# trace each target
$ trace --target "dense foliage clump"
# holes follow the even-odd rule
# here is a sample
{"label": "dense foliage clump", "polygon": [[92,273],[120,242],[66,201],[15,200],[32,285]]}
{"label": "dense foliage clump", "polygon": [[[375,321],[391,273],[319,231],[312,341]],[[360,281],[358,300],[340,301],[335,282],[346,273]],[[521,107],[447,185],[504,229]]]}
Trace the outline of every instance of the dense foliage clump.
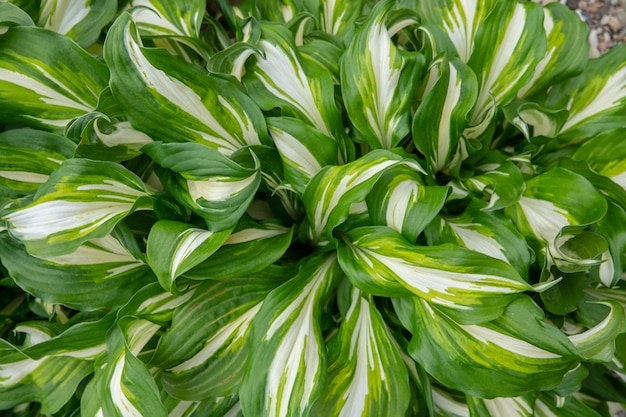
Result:
{"label": "dense foliage clump", "polygon": [[577,15],[559,3],[483,0],[298,0],[242,1],[236,8],[219,0],[216,15],[201,1],[19,0],[0,3],[0,409],[3,416],[195,416],[199,417],[322,416],[544,416],[609,417],[626,404],[626,293],[623,288],[626,239],[626,46],[619,46],[597,59],[588,60],[587,28]]}

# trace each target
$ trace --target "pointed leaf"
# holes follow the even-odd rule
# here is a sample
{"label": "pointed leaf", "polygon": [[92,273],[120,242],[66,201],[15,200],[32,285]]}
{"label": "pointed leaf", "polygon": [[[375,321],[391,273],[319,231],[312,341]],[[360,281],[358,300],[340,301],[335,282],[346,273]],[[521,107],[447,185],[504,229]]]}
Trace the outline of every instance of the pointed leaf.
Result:
{"label": "pointed leaf", "polygon": [[6,123],[17,123],[61,133],[68,122],[74,118],[95,110],[100,92],[106,87],[109,76],[106,66],[90,55],[68,38],[50,31],[34,27],[15,27],[0,37],[0,118]]}
{"label": "pointed leaf", "polygon": [[174,293],[178,291],[177,287],[175,279],[203,261],[214,253],[230,235],[231,230],[213,232],[184,223],[166,220],[162,220],[155,223],[150,230],[146,248],[147,262],[155,273],[160,283],[165,290]]}
{"label": "pointed leaf", "polygon": [[17,26],[34,26],[35,24],[30,16],[23,10],[19,7],[11,3],[5,2],[0,3],[0,34],[4,34],[10,27]]}
{"label": "pointed leaf", "polygon": [[[172,56],[164,50],[143,48],[136,26],[129,14],[124,14],[117,19],[108,33],[104,49],[104,57],[111,71],[111,88],[115,97],[123,107],[132,125],[155,139],[170,142],[197,142],[230,155],[242,146],[262,143],[260,135],[265,134],[265,125],[259,109],[233,82],[223,78],[211,77],[204,71]],[[153,120],[176,120],[166,126],[155,124]]]}
{"label": "pointed leaf", "polygon": [[341,37],[347,38],[353,31],[354,21],[362,15],[364,6],[367,1],[363,0],[321,0],[319,8],[319,20],[321,29],[327,33]]}
{"label": "pointed leaf", "polygon": [[391,37],[404,27],[417,23],[417,17],[406,11],[400,21],[389,21],[390,11],[394,3],[390,1],[382,1],[373,9],[364,25],[359,28],[351,40],[345,53],[342,58],[341,71],[341,86],[347,112],[360,140],[366,141],[373,149],[392,149],[409,133],[410,107],[419,71],[424,61],[422,54],[402,52],[393,44]]}
{"label": "pointed leaf", "polygon": [[164,370],[161,381],[165,389],[173,396],[187,400],[199,400],[231,395],[237,392],[243,376],[243,369],[246,357],[251,353],[250,345],[245,344],[250,328],[250,324],[260,308],[266,294],[281,282],[280,278],[268,274],[261,273],[245,278],[214,282],[205,282],[198,287],[191,298],[175,310],[171,327],[162,337],[151,362]]}
{"label": "pointed leaf", "polygon": [[71,253],[87,240],[104,237],[109,234],[117,223],[130,213],[139,209],[149,209],[151,205],[144,183],[134,174],[118,164],[80,159],[68,159],[60,166],[38,190],[32,203],[9,212],[3,218],[7,223],[9,233],[24,244],[29,253],[35,256],[46,257],[63,255]]}
{"label": "pointed leaf", "polygon": [[116,13],[117,9],[117,2],[112,0],[42,0],[40,7],[40,12],[37,25],[69,37],[81,46],[86,48],[95,42],[98,38],[102,29],[112,20]]}
{"label": "pointed leaf", "polygon": [[387,168],[398,165],[406,165],[417,171],[423,170],[416,162],[409,160],[404,160],[396,154],[382,150],[375,150],[353,162],[342,166],[328,166],[323,168],[309,183],[302,198],[307,214],[307,237],[314,243],[320,246],[328,244],[331,238],[333,228],[342,223],[348,216],[352,204],[362,201],[369,192],[371,187]]}
{"label": "pointed leaf", "polygon": [[409,345],[409,354],[435,378],[450,387],[481,398],[512,397],[538,390],[544,390],[556,387],[566,373],[577,365],[576,353],[566,337],[556,328],[545,323],[542,311],[528,297],[522,296],[510,305],[502,317],[488,323],[468,325],[460,324],[433,306],[417,297],[394,299],[394,305],[404,326],[412,332],[413,337]]}
{"label": "pointed leaf", "polygon": [[156,142],[145,146],[142,150],[164,169],[157,172],[166,189],[176,198],[179,203],[196,213],[206,220],[209,230],[216,231],[228,229],[234,226],[250,204],[259,186],[261,178],[257,159],[252,155],[254,168],[246,168],[217,151],[201,145],[192,143],[176,144],[167,144]]}
{"label": "pointed leaf", "polygon": [[73,156],[75,144],[64,137],[42,131],[27,129],[15,129],[0,133],[0,196],[0,201],[7,199],[12,199],[33,194],[48,178],[50,174],[60,166],[61,162]]}
{"label": "pointed leaf", "polygon": [[468,115],[476,102],[478,91],[478,86],[476,76],[470,68],[459,60],[440,59],[431,64],[430,77],[437,77],[433,85],[426,91],[421,103],[414,115],[412,129],[414,142],[417,148],[426,158],[429,173],[433,175],[439,171],[449,171],[458,166],[466,156],[462,136],[464,130],[468,125]]}
{"label": "pointed leaf", "polygon": [[372,224],[390,227],[400,233],[410,242],[415,242],[418,236],[424,229],[442,209],[449,192],[449,187],[431,186],[424,185],[420,174],[405,166],[396,166],[386,171],[375,184],[366,200]]}
{"label": "pointed leaf", "polygon": [[396,344],[379,312],[371,301],[358,290],[354,288],[351,293],[352,301],[344,321],[341,324],[336,339],[329,343],[329,359],[328,382],[325,390],[317,401],[313,411],[319,415],[360,417],[365,416],[404,415],[408,408],[410,396],[408,373]]}
{"label": "pointed leaf", "polygon": [[534,289],[531,285],[524,281],[509,264],[474,251],[448,244],[437,246],[414,246],[392,229],[381,227],[362,227],[353,230],[346,234],[346,239],[339,244],[338,257],[343,270],[355,286],[374,295],[389,296],[399,296],[412,293],[436,305],[441,309],[463,323],[474,323],[487,321],[499,317],[508,304],[517,297],[519,293]]}
{"label": "pointed leaf", "polygon": [[334,254],[326,257],[312,256],[303,261],[299,272],[295,277],[269,293],[252,323],[250,342],[254,348],[248,359],[242,385],[239,392],[244,415],[289,416],[306,415],[315,401],[320,395],[325,385],[326,373],[326,354],[320,327],[321,309],[327,298],[334,287],[341,273]]}
{"label": "pointed leaf", "polygon": [[20,243],[2,233],[0,237],[0,257],[9,274],[20,287],[47,302],[58,303],[80,310],[90,310],[100,308],[113,308],[125,303],[138,289],[155,280],[153,273],[142,261],[138,260],[112,236],[87,241],[71,254],[42,259],[31,256]]}

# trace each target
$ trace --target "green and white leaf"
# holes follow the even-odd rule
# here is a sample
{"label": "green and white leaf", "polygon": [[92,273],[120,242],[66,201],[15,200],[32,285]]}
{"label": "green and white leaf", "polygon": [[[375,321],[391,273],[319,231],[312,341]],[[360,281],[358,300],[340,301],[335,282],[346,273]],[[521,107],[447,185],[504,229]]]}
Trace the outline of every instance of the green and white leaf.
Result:
{"label": "green and white leaf", "polygon": [[408,241],[415,242],[418,236],[435,217],[443,207],[449,192],[449,187],[424,185],[421,174],[406,166],[399,165],[386,170],[372,188],[370,193],[366,199],[371,223],[375,225],[387,226],[402,234]]}
{"label": "green and white leaf", "polygon": [[267,118],[269,131],[283,163],[284,177],[295,190],[303,194],[307,184],[325,165],[338,165],[338,146],[336,141],[323,133],[315,127],[299,119],[284,117]]}
{"label": "green and white leaf", "polygon": [[626,251],[626,235],[621,231],[626,230],[626,211],[621,207],[609,201],[607,213],[604,218],[597,223],[598,232],[607,240],[609,248],[601,255],[602,262],[598,268],[598,275],[600,280],[604,286],[610,288],[620,284],[622,277],[623,269],[623,264],[621,255]]}
{"label": "green and white leaf", "polygon": [[162,337],[150,363],[163,369],[161,380],[162,385],[171,395],[188,401],[228,396],[237,393],[242,379],[246,357],[250,354],[252,346],[246,344],[251,322],[261,307],[265,295],[281,283],[280,277],[265,273],[258,273],[245,278],[203,283],[196,289],[193,296],[174,311],[172,325]]}
{"label": "green and white leaf", "polygon": [[341,88],[347,112],[360,140],[364,141],[374,149],[393,149],[410,131],[410,107],[418,76],[424,61],[422,54],[405,52],[397,48],[392,41],[392,36],[407,26],[415,25],[419,19],[407,9],[401,19],[389,19],[394,2],[384,1],[377,4],[369,15],[367,21],[358,29],[352,38],[342,58],[341,71]]}
{"label": "green and white leaf", "polygon": [[580,333],[568,337],[576,348],[585,359],[589,360],[609,362],[613,357],[615,350],[615,339],[617,335],[626,332],[626,316],[624,313],[624,307],[619,303],[613,300],[608,300],[604,301],[595,301],[595,303],[604,305],[608,307],[609,311],[605,318],[592,327]]}
{"label": "green and white leaf", "polygon": [[149,267],[136,258],[111,235],[85,242],[72,253],[43,259],[34,257],[27,252],[23,245],[3,233],[0,236],[0,255],[7,270],[17,285],[46,302],[62,304],[72,308],[83,310],[92,310],[100,308],[112,308],[122,305],[137,291],[145,285],[154,281],[155,277]]}
{"label": "green and white leaf", "polygon": [[[547,42],[543,26],[543,12],[540,5],[532,2],[513,2],[498,2],[491,13],[486,17],[475,37],[474,49],[468,64],[477,75],[479,87],[478,99],[469,119],[473,128],[465,130],[465,136],[470,139],[479,137],[488,127],[484,122],[491,119],[495,106],[505,105],[517,96],[518,92],[531,78],[537,65],[545,55]],[[504,26],[508,30],[501,30]]]}
{"label": "green and white leaf", "polygon": [[438,417],[470,417],[470,413],[469,408],[464,398],[458,398],[458,394],[455,396],[437,387],[433,386],[431,392],[434,414]]}
{"label": "green and white leaf", "polygon": [[354,21],[361,16],[365,5],[368,2],[364,0],[321,0],[319,7],[319,24],[322,31],[343,38],[348,38],[354,30]]}
{"label": "green and white leaf", "polygon": [[[269,220],[264,222],[254,223],[249,223],[241,221],[237,228],[227,238],[219,249],[214,254],[185,273],[184,277],[197,280],[206,279],[229,279],[247,276],[262,271],[279,260],[285,254],[292,242],[293,228],[287,228],[273,221]],[[241,261],[233,263],[233,258]]]}
{"label": "green and white leaf", "polygon": [[574,396],[563,398],[553,395],[550,393],[541,393],[535,403],[534,410],[534,415],[537,417],[600,417],[602,415],[588,405],[581,399],[579,399]]}
{"label": "green and white leaf", "polygon": [[215,253],[228,237],[232,230],[214,232],[199,228],[189,224],[166,220],[160,220],[153,225],[148,236],[146,251],[147,261],[164,289],[170,292],[175,293],[179,291],[176,281],[177,278]]}
{"label": "green and white leaf", "polygon": [[535,394],[516,397],[498,397],[491,399],[485,399],[476,397],[468,396],[468,403],[472,417],[534,417]]}
{"label": "green and white leaf", "polygon": [[559,385],[564,375],[578,364],[577,353],[567,337],[556,328],[544,321],[543,312],[529,297],[520,296],[510,305],[502,316],[490,322],[479,324],[462,324],[445,314],[437,307],[418,297],[406,297],[394,299],[394,305],[403,324],[413,335],[407,351],[434,378],[450,387],[480,398],[513,397],[536,391],[552,389]]}
{"label": "green and white leaf", "polygon": [[516,204],[506,209],[506,213],[515,223],[517,227],[526,237],[534,239],[543,245],[547,245],[553,254],[557,254],[556,239],[564,227],[569,226],[588,225],[596,222],[604,216],[607,210],[607,201],[586,178],[563,168],[554,168],[526,181],[526,188],[522,196]]}
{"label": "green and white leaf", "polygon": [[455,59],[449,60],[442,58],[431,63],[429,74],[429,79],[434,79],[433,85],[428,85],[421,102],[414,115],[412,124],[413,140],[417,148],[426,157],[428,173],[433,176],[439,171],[454,171],[468,155],[463,136],[464,129],[468,127],[468,116],[476,101],[478,93],[478,85],[476,76],[472,70],[460,60]]}
{"label": "green and white leaf", "polygon": [[541,290],[541,287],[535,288],[523,280],[515,269],[507,263],[489,256],[451,244],[445,244],[437,246],[414,246],[394,230],[384,227],[377,226],[356,228],[347,233],[343,241],[339,243],[338,258],[342,268],[352,283],[358,288],[371,294],[390,297],[414,294],[438,307],[456,320],[466,324],[480,323],[494,319],[500,316],[508,304],[525,291]]}
{"label": "green and white leaf", "polygon": [[573,160],[586,161],[594,172],[607,177],[626,190],[626,143],[623,139],[626,135],[626,128],[620,129],[613,129],[601,132],[583,144],[580,147],[573,156]]}
{"label": "green and white leaf", "polygon": [[269,293],[252,323],[250,342],[254,348],[249,355],[243,381],[239,393],[244,415],[264,415],[269,417],[306,415],[324,388],[326,377],[326,351],[321,331],[321,309],[342,274],[334,254],[325,256],[313,255],[304,260],[297,275],[279,287]]}
{"label": "green and white leaf", "polygon": [[445,243],[452,243],[484,254],[511,264],[522,277],[527,276],[531,262],[531,255],[527,244],[523,236],[514,226],[511,221],[497,212],[488,212],[481,209],[482,204],[475,202],[469,205],[464,212],[458,215],[442,215],[426,229],[426,238],[429,245],[439,245]]}
{"label": "green and white leaf", "polygon": [[488,156],[483,158],[481,166],[477,167],[477,175],[463,181],[463,187],[472,192],[479,198],[485,199],[488,203],[482,210],[488,211],[499,210],[512,205],[518,202],[523,193],[525,185],[521,170],[513,162],[506,160],[504,161],[500,160],[500,155],[495,155],[492,161]]}
{"label": "green and white leaf", "polygon": [[[232,80],[209,76],[204,70],[172,56],[163,49],[144,48],[138,34],[137,26],[126,12],[117,19],[108,34],[104,47],[104,57],[111,71],[111,88],[115,97],[125,110],[128,119],[135,128],[144,132],[154,139],[169,142],[197,142],[229,155],[246,145],[255,145],[267,140],[263,118],[259,109]],[[166,130],[154,120],[171,120],[177,122],[168,124]]]}
{"label": "green and white leaf", "polygon": [[35,27],[14,27],[0,37],[0,118],[5,123],[16,123],[61,133],[68,122],[73,119],[95,110],[100,93],[107,85],[110,76],[105,65],[90,55],[68,38],[50,31]]}
{"label": "green and white leaf", "polygon": [[232,228],[244,213],[253,199],[261,181],[259,162],[256,157],[247,150],[243,150],[251,161],[255,168],[245,167],[223,155],[218,151],[196,143],[166,143],[154,142],[141,149],[163,168],[156,171],[166,189],[176,198],[178,202],[203,218],[212,232]]}
{"label": "green and white leaf", "polygon": [[333,229],[347,219],[352,205],[364,200],[373,185],[385,170],[392,166],[403,165],[409,166],[416,171],[422,172],[421,166],[415,161],[402,158],[396,154],[383,150],[374,150],[353,162],[339,166],[327,166],[317,173],[309,183],[302,198],[306,211],[307,219],[305,232],[308,239],[316,245],[321,246],[327,245],[332,238]]}
{"label": "green and white leaf", "polygon": [[64,137],[47,132],[24,128],[9,130],[0,133],[0,201],[9,200],[34,194],[41,184],[47,181],[49,175],[57,169],[64,160],[72,157],[76,146],[73,142]]}
{"label": "green and white leaf", "polygon": [[613,128],[624,128],[623,114],[626,104],[626,89],[622,88],[626,81],[626,46],[618,46],[599,58],[590,61],[581,75],[571,78],[556,85],[551,89],[545,101],[545,106],[554,109],[567,109],[570,115],[557,134],[559,141],[564,142],[578,141],[582,137],[589,138]]}
{"label": "green and white leaf", "polygon": [[533,77],[518,92],[518,97],[527,97],[546,92],[549,87],[557,82],[580,74],[585,69],[589,55],[587,38],[588,28],[584,21],[575,13],[561,3],[548,3],[543,9],[544,16],[543,23],[544,30],[547,36],[547,50],[545,55],[535,68]]}
{"label": "green and white leaf", "polygon": [[114,17],[117,11],[117,2],[113,0],[42,0],[40,6],[40,13],[36,25],[69,37],[82,47],[86,48],[96,42],[102,30]]}
{"label": "green and white leaf", "polygon": [[129,5],[134,8],[131,13],[142,35],[148,37],[171,37],[192,47],[195,46],[184,38],[198,39],[206,7],[205,2],[198,0],[194,0],[183,3],[175,3],[159,0],[132,0]]}
{"label": "green and white leaf", "polygon": [[409,386],[409,375],[402,358],[399,349],[380,313],[376,308],[372,299],[354,287],[351,292],[351,304],[335,338],[329,342],[328,373],[328,380],[326,388],[315,404],[312,414],[344,417],[381,416],[403,416],[407,411],[411,394]]}
{"label": "green and white leaf", "polygon": [[134,173],[115,163],[78,159],[65,160],[61,165],[37,191],[31,203],[13,210],[4,216],[10,235],[24,244],[30,254],[43,258],[70,254],[86,241],[107,236],[119,221],[135,210],[151,209],[152,204],[143,182]]}

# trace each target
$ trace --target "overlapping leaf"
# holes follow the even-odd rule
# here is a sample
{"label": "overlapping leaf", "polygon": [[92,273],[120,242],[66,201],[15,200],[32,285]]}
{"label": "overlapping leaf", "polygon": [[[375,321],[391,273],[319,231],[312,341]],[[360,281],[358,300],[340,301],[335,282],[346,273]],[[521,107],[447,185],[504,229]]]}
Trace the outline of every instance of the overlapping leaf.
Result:
{"label": "overlapping leaf", "polygon": [[127,215],[135,210],[151,208],[152,204],[144,184],[136,175],[119,164],[81,159],[67,159],[61,165],[37,191],[31,203],[11,211],[3,217],[7,224],[10,235],[23,243],[30,254],[42,257],[49,257],[68,254],[74,251],[83,243],[91,239],[104,237],[112,231],[115,225]]}
{"label": "overlapping leaf", "polygon": [[86,52],[65,36],[35,27],[14,27],[0,37],[0,118],[6,123],[21,123],[25,125],[61,133],[68,122],[73,119],[95,110],[100,93],[107,85],[109,74],[106,66]]}
{"label": "overlapping leaf", "polygon": [[[116,98],[124,108],[128,118],[134,127],[146,133],[155,139],[170,142],[197,142],[230,155],[238,149],[247,145],[259,144],[266,139],[265,126],[260,110],[231,80],[210,76],[200,68],[175,58],[162,49],[149,49],[143,47],[135,24],[129,14],[123,14],[110,29],[105,43],[104,56],[111,71],[111,88]],[[165,126],[157,124],[154,120],[177,120]]]}
{"label": "overlapping leaf", "polygon": [[522,279],[514,268],[507,263],[489,256],[450,244],[435,246],[414,246],[395,231],[385,227],[363,227],[354,229],[347,233],[344,241],[340,243],[338,253],[339,260],[343,270],[355,286],[372,294],[386,296],[398,296],[402,294],[414,294],[433,304],[462,323],[477,323],[494,319],[501,315],[508,304],[524,291],[533,290],[532,286]]}
{"label": "overlapping leaf", "polygon": [[451,387],[481,398],[512,397],[539,390],[551,389],[559,385],[564,375],[578,364],[579,359],[575,349],[564,334],[554,327],[545,323],[542,311],[527,297],[521,296],[510,305],[502,316],[492,322],[468,325],[457,322],[426,301],[416,297],[394,299],[394,303],[403,324],[413,335],[408,349],[413,358],[438,380]]}
{"label": "overlapping leaf", "polygon": [[320,396],[326,380],[326,352],[321,333],[321,309],[330,293],[335,286],[341,272],[334,254],[325,256],[312,256],[303,261],[298,274],[284,284],[269,293],[252,323],[250,342],[254,348],[248,359],[242,385],[239,391],[244,414],[275,416],[289,416],[306,415],[310,410],[315,400]]}
{"label": "overlapping leaf", "polygon": [[316,415],[349,416],[359,417],[364,416],[403,415],[407,412],[410,396],[407,370],[404,365],[398,346],[393,339],[382,317],[371,300],[358,290],[354,288],[351,293],[351,305],[335,339],[329,343],[329,359],[328,382],[325,390],[317,401],[313,411]]}
{"label": "overlapping leaf", "polygon": [[374,149],[392,149],[409,133],[410,117],[410,106],[418,75],[424,60],[422,55],[415,53],[404,53],[397,48],[390,38],[406,26],[416,24],[419,19],[407,9],[400,19],[398,13],[390,14],[393,1],[382,1],[373,9],[364,25],[357,30],[342,58],[341,73],[341,86],[346,109],[360,140],[364,141]]}

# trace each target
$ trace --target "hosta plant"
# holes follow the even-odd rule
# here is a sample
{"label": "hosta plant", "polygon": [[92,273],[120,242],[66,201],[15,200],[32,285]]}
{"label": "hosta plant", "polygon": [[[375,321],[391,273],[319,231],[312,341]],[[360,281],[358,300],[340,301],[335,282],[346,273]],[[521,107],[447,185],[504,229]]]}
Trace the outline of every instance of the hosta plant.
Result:
{"label": "hosta plant", "polygon": [[626,46],[618,46],[600,58],[588,60],[587,28],[578,15],[561,4],[506,0],[244,0],[234,7],[226,1],[105,0],[0,1],[0,404],[1,416],[112,416],[285,417],[510,416],[609,417],[626,404],[626,295],[624,277],[626,238]]}

